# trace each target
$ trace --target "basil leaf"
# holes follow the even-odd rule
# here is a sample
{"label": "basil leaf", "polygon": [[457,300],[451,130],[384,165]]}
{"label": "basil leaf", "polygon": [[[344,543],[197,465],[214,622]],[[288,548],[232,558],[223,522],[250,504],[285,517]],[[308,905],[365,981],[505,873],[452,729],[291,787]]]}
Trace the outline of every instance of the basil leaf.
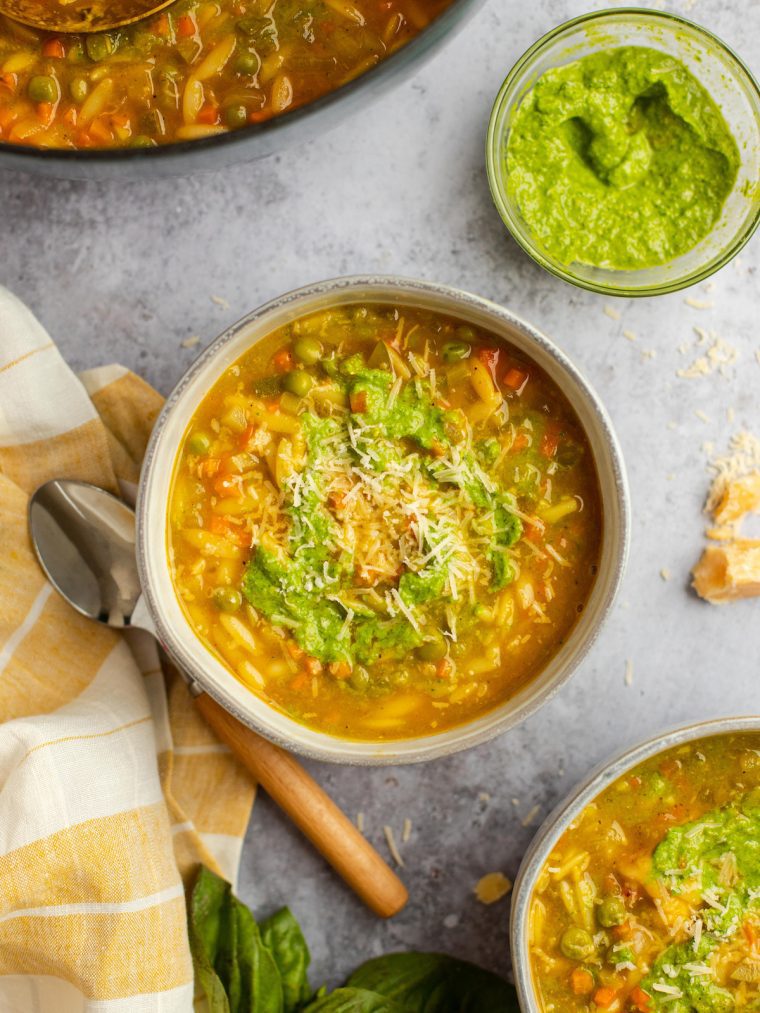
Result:
{"label": "basil leaf", "polygon": [[236,898],[232,898],[236,922],[238,947],[237,954],[241,974],[240,1013],[284,1013],[283,988],[278,967],[272,954],[262,940],[259,928],[250,910]]}
{"label": "basil leaf", "polygon": [[297,921],[287,906],[276,913],[261,924],[261,939],[271,952],[278,969],[282,983],[283,1003],[284,1013],[294,1013],[311,998],[312,992],[308,979],[308,967],[311,959],[308,947]]}
{"label": "basil leaf", "polygon": [[229,884],[202,866],[190,899],[189,926],[190,945],[196,977],[203,990],[211,1013],[231,1013],[225,988],[213,965],[218,954],[223,914],[229,892]]}
{"label": "basil leaf", "polygon": [[373,991],[392,999],[400,1005],[404,1013],[483,1013],[487,1010],[497,1010],[501,1013],[520,1013],[514,988],[499,977],[472,964],[439,954],[413,953],[399,953],[370,960],[357,969],[347,982],[347,986]]}
{"label": "basil leaf", "polygon": [[405,1007],[375,992],[358,988],[347,987],[338,989],[328,995],[318,999],[303,1008],[303,1013],[405,1013]]}

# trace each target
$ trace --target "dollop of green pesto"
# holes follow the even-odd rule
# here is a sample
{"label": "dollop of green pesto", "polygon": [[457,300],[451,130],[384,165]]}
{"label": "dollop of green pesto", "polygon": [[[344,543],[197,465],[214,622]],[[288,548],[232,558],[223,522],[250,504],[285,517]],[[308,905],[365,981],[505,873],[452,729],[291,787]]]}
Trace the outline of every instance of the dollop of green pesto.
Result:
{"label": "dollop of green pesto", "polygon": [[[474,547],[490,571],[490,585],[493,592],[507,585],[516,574],[508,551],[522,535],[522,523],[514,512],[514,497],[498,487],[473,449],[464,414],[438,405],[428,379],[414,377],[402,382],[385,370],[369,368],[360,354],[340,361],[328,359],[324,370],[344,389],[352,408],[344,414],[322,417],[306,411],[300,417],[306,449],[305,459],[283,490],[283,508],[291,520],[287,543],[276,551],[257,545],[245,569],[242,591],[249,603],[275,625],[287,629],[306,653],[325,663],[346,662],[349,666],[401,659],[447,626],[452,608],[463,627],[474,620],[474,606],[468,597],[456,593],[457,570],[474,562],[468,551]],[[341,526],[340,507],[331,506],[330,488],[336,473],[354,484],[353,493],[379,498],[383,505],[377,517],[380,525],[404,519],[400,498],[408,497],[406,520],[418,526],[414,549],[391,581],[380,584],[369,599],[356,571],[363,568]],[[460,530],[455,521],[463,509],[467,519],[467,531]],[[428,505],[417,516],[415,500]]]}
{"label": "dollop of green pesto", "polygon": [[716,948],[736,935],[749,914],[760,912],[760,794],[751,791],[738,803],[708,812],[698,819],[670,830],[653,854],[652,877],[674,895],[700,896],[704,903],[697,916],[702,923],[701,933],[670,947],[659,956],[641,985],[653,999],[653,1010],[666,1010],[676,1013],[725,1013],[736,1008],[732,992],[718,984],[710,970],[710,957]]}
{"label": "dollop of green pesto", "polygon": [[713,229],[737,177],[740,160],[738,148],[721,112],[706,90],[680,61],[653,48],[628,46],[599,52],[543,73],[521,103],[512,122],[505,152],[508,188],[538,244],[565,264],[576,262],[612,269],[640,269],[666,263],[691,249]]}

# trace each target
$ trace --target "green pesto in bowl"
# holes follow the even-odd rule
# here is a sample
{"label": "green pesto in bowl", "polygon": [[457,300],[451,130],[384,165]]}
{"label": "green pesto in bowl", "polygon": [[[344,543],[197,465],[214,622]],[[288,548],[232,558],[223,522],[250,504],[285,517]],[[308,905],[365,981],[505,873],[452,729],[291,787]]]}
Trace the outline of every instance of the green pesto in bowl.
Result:
{"label": "green pesto in bowl", "polygon": [[735,183],[741,162],[737,144],[717,104],[684,64],[666,53],[645,46],[623,46],[595,52],[542,74],[519,105],[510,130],[505,154],[508,190],[538,244],[565,265],[577,262],[617,270],[636,270],[665,264],[692,249],[712,230]]}

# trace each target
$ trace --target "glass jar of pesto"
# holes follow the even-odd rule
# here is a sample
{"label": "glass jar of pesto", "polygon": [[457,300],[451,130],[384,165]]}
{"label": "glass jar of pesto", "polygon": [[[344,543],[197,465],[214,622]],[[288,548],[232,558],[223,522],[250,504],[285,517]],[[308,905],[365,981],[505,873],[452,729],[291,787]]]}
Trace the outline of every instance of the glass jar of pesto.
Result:
{"label": "glass jar of pesto", "polygon": [[517,241],[539,264],[565,280],[606,294],[651,295],[677,290],[699,282],[728,262],[749,239],[760,220],[760,89],[747,68],[720,40],[682,17],[648,10],[629,9],[584,15],[559,27],[539,40],[511,70],[496,99],[488,132],[487,165],[492,194],[501,216]]}

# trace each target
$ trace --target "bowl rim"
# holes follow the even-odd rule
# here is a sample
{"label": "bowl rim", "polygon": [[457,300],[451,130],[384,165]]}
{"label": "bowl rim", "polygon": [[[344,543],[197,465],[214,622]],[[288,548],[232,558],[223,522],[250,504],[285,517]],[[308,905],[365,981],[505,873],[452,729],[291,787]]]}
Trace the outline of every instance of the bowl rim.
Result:
{"label": "bowl rim", "polygon": [[[8,168],[21,170],[45,164],[62,169],[89,166],[94,170],[99,166],[117,166],[126,171],[132,166],[144,166],[151,163],[176,164],[179,173],[183,162],[198,161],[211,150],[222,149],[235,152],[246,147],[256,144],[257,138],[280,133],[288,137],[299,130],[300,123],[317,115],[323,110],[342,110],[368,91],[372,92],[403,78],[405,72],[425,61],[485,4],[486,0],[453,0],[447,7],[404,45],[368,70],[337,88],[292,110],[257,124],[251,124],[206,138],[173,142],[148,148],[84,149],[39,148],[0,141],[0,160]],[[279,147],[268,147],[261,155],[275,153]],[[223,168],[221,161],[216,167]]]}
{"label": "bowl rim", "polygon": [[[138,570],[144,597],[160,642],[179,668],[188,674],[193,692],[205,691],[243,723],[272,741],[312,759],[366,765],[389,765],[414,763],[449,755],[484,742],[519,724],[556,695],[575,672],[600,634],[622,582],[630,544],[631,522],[630,496],[622,452],[610,419],[597,394],[575,366],[549,338],[509,310],[479,296],[445,285],[393,275],[357,275],[335,278],[298,288],[264,303],[224,330],[191,364],[168,397],[154,425],[143,462],[136,505],[136,542]],[[521,335],[531,348],[552,359],[579,391],[603,445],[610,488],[600,487],[604,507],[612,510],[616,523],[604,524],[609,541],[607,579],[603,585],[601,573],[592,588],[590,602],[596,597],[594,619],[586,629],[577,624],[564,642],[575,650],[552,680],[502,714],[509,701],[470,721],[431,735],[380,741],[346,739],[322,733],[286,716],[284,723],[296,733],[307,729],[315,740],[306,745],[269,726],[263,716],[273,712],[282,720],[282,712],[249,690],[253,705],[245,710],[203,669],[216,666],[228,672],[204,646],[202,660],[182,647],[153,584],[153,569],[166,567],[165,559],[158,563],[158,545],[151,547],[150,520],[160,515],[165,533],[166,504],[151,501],[157,473],[174,467],[178,446],[164,441],[165,430],[186,389],[220,358],[228,345],[245,332],[284,311],[306,314],[319,297],[330,297],[339,305],[344,296],[361,291],[361,301],[391,302],[394,295],[441,300],[439,311],[466,315],[468,309],[483,314],[497,327],[509,328]],[[601,471],[599,457],[595,455],[596,470]],[[264,331],[251,345],[270,332]],[[576,412],[578,402],[570,401]]]}
{"label": "bowl rim", "polygon": [[681,744],[732,732],[760,731],[760,714],[706,719],[672,727],[624,749],[599,763],[557,804],[542,823],[524,855],[515,881],[510,919],[510,947],[514,978],[522,1013],[542,1013],[534,990],[529,948],[527,943],[531,899],[536,882],[556,842],[587,805],[620,777],[646,760]]}
{"label": "bowl rim", "polygon": [[[497,165],[501,135],[496,130],[498,116],[518,77],[532,60],[546,45],[563,32],[587,23],[602,22],[609,18],[624,19],[626,15],[644,16],[656,22],[675,23],[687,27],[714,44],[735,62],[760,104],[760,84],[747,65],[731,47],[712,31],[678,13],[635,6],[608,8],[585,13],[558,24],[538,38],[520,57],[512,67],[499,88],[490,112],[486,137],[486,168],[492,199],[501,219],[512,237],[534,262],[554,276],[573,286],[600,294],[625,298],[641,298],[677,292],[702,282],[724,267],[746,246],[760,225],[760,200],[757,206],[752,223],[740,236],[734,238],[715,264],[698,269],[680,280],[632,288],[626,287],[622,281],[618,284],[595,282],[574,276],[570,271],[542,254],[538,247],[513,226],[513,217],[498,181]],[[621,279],[629,272],[620,271]],[[757,129],[760,133],[760,117]]]}

